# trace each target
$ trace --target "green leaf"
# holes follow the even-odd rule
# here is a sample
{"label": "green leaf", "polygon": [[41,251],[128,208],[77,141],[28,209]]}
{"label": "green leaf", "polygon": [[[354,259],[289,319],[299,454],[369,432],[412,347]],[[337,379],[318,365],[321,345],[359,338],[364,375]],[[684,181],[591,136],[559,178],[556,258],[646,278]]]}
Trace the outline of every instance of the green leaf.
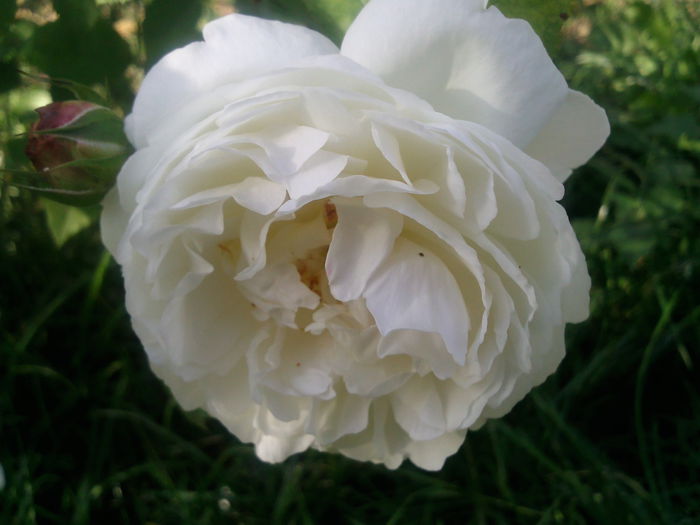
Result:
{"label": "green leaf", "polygon": [[92,222],[90,215],[83,209],[63,204],[47,199],[41,199],[46,215],[46,220],[49,231],[57,247],[61,247],[70,238],[89,226]]}
{"label": "green leaf", "polygon": [[299,24],[318,31],[331,39],[337,44],[341,42],[345,32],[356,16],[368,0],[237,0],[235,4],[238,11],[242,13]]}
{"label": "green leaf", "polygon": [[168,52],[196,40],[201,40],[201,35],[196,25],[202,13],[202,0],[153,0],[146,8],[143,26],[143,36],[147,59],[147,67],[152,66],[157,60]]}
{"label": "green leaf", "polygon": [[328,36],[339,44],[348,28],[364,5],[366,4],[368,0],[304,0],[303,3],[312,18],[320,21],[324,21],[329,27],[329,31]]}
{"label": "green leaf", "polygon": [[502,13],[510,18],[520,18],[528,21],[543,42],[549,53],[553,55],[558,49],[562,41],[561,29],[565,21],[575,12],[579,9],[581,4],[580,0],[539,0],[535,3],[521,0],[491,0],[489,4],[497,7]]}
{"label": "green leaf", "polygon": [[0,0],[0,31],[5,32],[14,18],[17,5],[16,0]]}
{"label": "green leaf", "polygon": [[17,60],[13,59],[8,61],[0,61],[0,93],[7,92],[19,86],[20,82],[19,68]]}
{"label": "green leaf", "polygon": [[61,18],[66,19],[69,23],[73,24],[77,27],[83,25],[92,25],[97,19],[99,14],[94,0],[53,0],[53,6]]}
{"label": "green leaf", "polygon": [[[29,43],[27,58],[30,63],[51,77],[73,81],[85,84],[107,84],[111,89],[124,90],[127,84],[123,74],[132,59],[128,44],[116,33],[109,20],[97,19],[93,25],[78,25],[63,15],[58,21],[39,27]],[[66,91],[67,97],[72,98],[70,94]]]}

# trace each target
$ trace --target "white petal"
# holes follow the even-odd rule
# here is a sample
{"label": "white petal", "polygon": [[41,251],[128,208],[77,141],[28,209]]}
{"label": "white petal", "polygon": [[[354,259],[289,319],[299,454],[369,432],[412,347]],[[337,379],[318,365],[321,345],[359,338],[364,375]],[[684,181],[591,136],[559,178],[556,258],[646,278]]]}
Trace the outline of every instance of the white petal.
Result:
{"label": "white petal", "polygon": [[270,260],[274,261],[281,260],[291,261],[306,258],[311,250],[328,245],[332,239],[326,226],[322,215],[318,214],[310,220],[302,221],[300,220],[278,224],[276,233],[266,242]]}
{"label": "white petal", "polygon": [[265,244],[269,230],[275,218],[270,218],[250,212],[246,212],[243,216],[240,228],[240,243],[243,255],[247,264],[235,277],[238,280],[242,280],[249,279],[265,266],[267,259]]}
{"label": "white petal", "polygon": [[307,449],[314,442],[314,436],[305,434],[303,430],[303,419],[296,421],[284,422],[276,419],[269,411],[261,409],[254,425],[266,429],[266,433],[259,436],[255,441],[256,455],[265,462],[276,463],[283,461],[291,455]]}
{"label": "white petal", "polygon": [[[426,235],[425,239],[420,243],[433,245],[435,251],[440,253],[441,261],[444,262],[458,256],[451,266],[453,275],[458,277],[463,296],[469,298],[470,318],[476,328],[485,323],[489,305],[491,300],[490,293],[485,286],[482,265],[477,252],[465,241],[465,237],[451,225],[442,220],[420,204],[410,195],[398,193],[376,193],[366,195],[363,200],[366,205],[371,208],[387,208],[395,210],[406,218],[412,219],[417,225],[406,223],[406,228],[413,229],[412,233],[419,236]],[[478,336],[473,342],[478,342]]]}
{"label": "white petal", "polygon": [[171,300],[164,312],[160,324],[160,334],[173,369],[185,380],[194,380],[201,376],[204,371],[209,372],[218,371],[223,374],[234,360],[242,355],[249,339],[254,334],[251,330],[255,323],[250,315],[248,304],[230,279],[216,273],[210,275],[189,295]]}
{"label": "white petal", "polygon": [[465,435],[465,431],[457,431],[444,434],[432,440],[411,442],[407,447],[408,456],[413,463],[421,468],[432,471],[437,471],[441,469],[445,462],[446,458],[456,453],[464,441]]}
{"label": "white petal", "polygon": [[352,356],[352,360],[343,371],[343,381],[346,389],[351,395],[366,398],[378,398],[395,390],[408,380],[413,371],[413,366],[411,357],[404,355],[387,356],[382,358],[378,354],[378,343],[382,338],[374,325],[351,338],[345,347],[352,350],[345,352]]}
{"label": "white petal", "polygon": [[345,302],[359,298],[372,274],[393,248],[394,241],[401,231],[403,223],[401,216],[392,211],[379,209],[369,209],[359,204],[338,199],[334,201],[338,216],[338,223],[334,231],[326,261],[326,270],[332,294],[338,301]]}
{"label": "white petal", "polygon": [[[299,274],[295,266],[290,263],[280,263],[266,266],[249,279],[241,280],[239,285],[255,308],[266,312],[274,310],[293,312],[300,308],[315,309],[319,303],[319,297],[300,281]],[[283,324],[289,324],[291,328],[296,328],[292,317],[290,323],[286,322]]]}
{"label": "white petal", "polygon": [[171,209],[185,209],[208,205],[225,199],[232,198],[241,206],[262,215],[272,214],[283,202],[286,197],[286,191],[284,186],[260,177],[248,177],[239,183],[216,187],[191,195],[174,205]]}
{"label": "white petal", "polygon": [[306,126],[285,126],[280,128],[274,128],[261,133],[250,141],[258,144],[264,148],[268,160],[271,164],[271,169],[265,171],[267,176],[276,181],[283,181],[296,174],[305,163],[324,146],[330,135],[320,130]]}
{"label": "white petal", "polygon": [[415,376],[390,397],[394,416],[397,422],[408,434],[412,439],[420,441],[434,439],[444,434],[446,430],[446,424],[443,403],[436,389],[434,378],[429,376],[423,377]]}
{"label": "white petal", "polygon": [[403,182],[386,179],[373,178],[362,175],[349,175],[338,177],[319,188],[315,192],[296,199],[287,200],[280,208],[279,213],[288,213],[296,211],[310,202],[334,196],[353,197],[358,197],[377,193],[392,192],[414,194],[431,194],[440,190],[435,183],[427,180],[419,180],[412,187]]}
{"label": "white petal", "polygon": [[371,133],[375,144],[379,150],[391,165],[401,176],[405,183],[410,185],[411,182],[406,172],[402,158],[398,141],[394,134],[380,125],[373,123],[371,127]]}
{"label": "white petal", "polygon": [[415,358],[411,368],[414,373],[423,374],[431,373],[441,379],[449,378],[456,372],[455,361],[446,349],[445,344],[439,334],[431,332],[422,332],[417,330],[401,329],[392,331],[381,339],[377,355],[384,360],[391,356],[405,355]]}
{"label": "white petal", "polygon": [[319,151],[300,168],[297,173],[287,180],[287,187],[289,194],[292,199],[296,199],[314,192],[337,177],[345,168],[349,159],[346,155],[340,155],[322,150]]}
{"label": "white petal", "polygon": [[138,148],[145,146],[149,141],[149,134],[165,120],[194,98],[224,84],[241,80],[261,73],[290,65],[298,59],[309,56],[337,53],[337,49],[333,43],[322,35],[303,27],[235,14],[214,21],[206,25],[203,31],[204,42],[197,42],[172,52],[159,61],[147,74],[136,98],[132,114],[128,117],[126,125],[130,140]]}
{"label": "white petal", "polygon": [[156,148],[144,148],[138,150],[130,156],[122,167],[117,179],[116,187],[118,188],[120,202],[123,208],[129,212],[133,211],[137,203],[137,195],[146,183],[148,179],[153,177],[153,172],[157,167],[163,156],[162,151]]}
{"label": "white petal", "polygon": [[477,122],[506,137],[519,146],[526,146],[544,125],[567,94],[566,82],[553,64],[541,42],[527,22],[505,18],[495,7],[484,9],[483,0],[373,0],[362,11],[347,32],[340,52],[381,76],[389,85],[411,91],[431,103],[435,109],[454,118]]}
{"label": "white petal", "polygon": [[449,147],[445,151],[446,161],[444,170],[445,180],[443,191],[445,195],[443,198],[447,201],[445,207],[460,217],[464,218],[467,205],[467,198],[465,182],[463,177],[455,163],[453,148]]}
{"label": "white petal", "polygon": [[469,318],[459,286],[452,275],[439,258],[427,250],[412,242],[404,239],[398,239],[391,254],[376,271],[370,280],[364,294],[368,309],[372,314],[381,333],[385,335],[394,330],[409,329],[436,333],[441,336],[449,352],[459,364],[464,364],[467,350],[467,336],[469,329]]}
{"label": "white petal", "polygon": [[100,218],[100,228],[102,240],[108,250],[117,260],[121,264],[126,262],[117,257],[117,251],[122,237],[126,229],[129,220],[129,216],[122,207],[119,201],[119,194],[117,188],[113,187],[107,194],[102,201],[102,212]]}
{"label": "white petal", "polygon": [[587,96],[574,90],[569,90],[568,96],[555,112],[550,120],[534,139],[524,150],[529,155],[539,160],[549,167],[553,174],[563,181],[567,178],[573,169],[587,162],[604,143],[610,132],[610,127],[605,111]]}
{"label": "white petal", "polygon": [[548,210],[543,206],[539,207],[547,214],[540,219],[543,226],[541,235],[537,240],[528,242],[512,241],[508,243],[508,250],[534,285],[537,295],[538,313],[546,312],[550,324],[560,324],[566,322],[584,320],[588,312],[590,279],[587,275],[584,257],[565,211],[560,205],[553,203]]}
{"label": "white petal", "polygon": [[[203,381],[199,381],[200,387],[210,391],[206,401],[206,407],[211,414],[218,418],[233,432],[242,440],[251,441],[252,430],[250,423],[256,410],[255,406],[250,397],[250,388],[247,369],[242,364],[235,366],[226,374],[216,374],[208,377]],[[262,330],[253,341],[250,349],[254,349],[265,336]],[[185,384],[179,388],[173,388],[173,392],[177,395],[179,391],[193,389],[194,385]]]}
{"label": "white petal", "polygon": [[330,444],[345,435],[361,432],[367,427],[369,409],[372,399],[363,397],[350,395],[344,393],[331,401],[322,404],[321,413],[314,422],[317,429],[314,433],[319,444]]}
{"label": "white petal", "polygon": [[329,399],[335,396],[332,386],[333,382],[330,363],[328,358],[333,349],[333,342],[329,336],[311,336],[299,330],[282,330],[283,337],[280,346],[272,351],[274,355],[266,356],[266,360],[259,362],[256,381],[257,385],[267,387],[266,398],[268,398],[271,390],[283,396],[300,397],[307,396],[319,399]]}
{"label": "white petal", "polygon": [[410,378],[410,362],[408,357],[399,355],[386,357],[370,363],[361,362],[350,368],[344,375],[344,381],[347,389],[350,394],[372,399],[383,396],[397,389]]}
{"label": "white petal", "polygon": [[149,281],[153,281],[154,285],[151,293],[154,298],[160,300],[168,300],[186,295],[197,287],[205,277],[213,272],[214,268],[197,250],[189,240],[181,237],[172,243],[167,250],[162,250],[163,255],[153,269],[148,268],[146,277]]}
{"label": "white petal", "polygon": [[587,266],[579,247],[577,251],[581,254],[578,260],[574,265],[571,280],[562,291],[562,309],[565,321],[574,323],[583,321],[589,316],[590,302],[590,295],[591,279],[588,273]]}

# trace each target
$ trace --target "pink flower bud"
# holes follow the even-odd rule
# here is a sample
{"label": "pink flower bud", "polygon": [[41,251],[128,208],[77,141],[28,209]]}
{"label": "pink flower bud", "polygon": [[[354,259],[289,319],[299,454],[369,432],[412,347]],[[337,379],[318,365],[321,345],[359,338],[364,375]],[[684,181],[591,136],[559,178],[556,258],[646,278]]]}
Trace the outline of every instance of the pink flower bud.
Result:
{"label": "pink flower bud", "polygon": [[91,204],[99,201],[113,183],[117,173],[128,156],[130,148],[123,131],[123,120],[107,108],[83,101],[67,101],[53,103],[37,109],[39,120],[33,124],[28,134],[28,143],[25,151],[31,162],[58,199],[69,204]]}

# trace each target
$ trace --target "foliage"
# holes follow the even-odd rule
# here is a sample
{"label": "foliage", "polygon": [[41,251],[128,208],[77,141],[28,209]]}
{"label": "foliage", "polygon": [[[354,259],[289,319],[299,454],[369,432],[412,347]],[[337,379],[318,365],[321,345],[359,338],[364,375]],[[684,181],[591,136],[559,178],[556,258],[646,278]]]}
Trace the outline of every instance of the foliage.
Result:
{"label": "foliage", "polygon": [[[0,301],[0,457],[7,483],[0,493],[0,523],[106,523],[286,523],[655,524],[693,525],[700,522],[700,354],[700,303],[695,299],[700,286],[700,113],[700,30],[700,6],[692,0],[610,0],[583,8],[565,23],[565,39],[556,58],[572,85],[604,104],[614,129],[605,149],[568,181],[565,203],[585,248],[593,282],[591,320],[569,329],[568,355],[561,369],[506,417],[468,435],[467,442],[439,473],[425,473],[407,464],[394,472],[332,455],[307,452],[274,467],[258,462],[249,446],[237,443],[219,424],[200,412],[184,413],[150,371],[125,313],[119,271],[102,250],[96,224],[81,230],[59,248],[51,239],[66,218],[59,210],[49,210],[57,219],[47,228],[43,203],[25,191],[0,182],[0,272],[4,276]],[[179,9],[167,10],[165,1],[107,0],[55,0],[56,20],[48,0],[20,0],[15,20],[12,3],[0,3],[0,128],[4,169],[24,169],[22,132],[33,118],[33,108],[70,95],[61,86],[22,80],[14,68],[92,84],[118,108],[128,112],[140,72],[170,48],[191,39],[202,25],[195,18],[210,18],[227,7],[226,1],[178,0]],[[361,2],[268,0],[239,1],[240,9],[309,24],[338,39]]]}
{"label": "foliage", "polygon": [[202,2],[198,0],[154,0],[146,6],[143,27],[143,38],[148,66],[152,65],[163,55],[175,48],[180,47],[201,38],[197,27],[197,23],[202,13]]}
{"label": "foliage", "polygon": [[301,24],[316,30],[324,34],[339,45],[346,30],[361,8],[369,0],[238,0],[235,7],[242,13],[295,23]]}
{"label": "foliage", "polygon": [[59,248],[70,238],[84,229],[90,226],[91,222],[90,214],[82,208],[65,204],[47,199],[41,201],[47,216],[47,224],[49,232],[54,242]]}
{"label": "foliage", "polygon": [[561,30],[564,23],[575,13],[580,9],[581,0],[540,0],[536,2],[524,2],[520,0],[490,0],[489,5],[495,6],[509,18],[520,18],[528,21],[540,37],[550,53],[558,52],[561,41]]}

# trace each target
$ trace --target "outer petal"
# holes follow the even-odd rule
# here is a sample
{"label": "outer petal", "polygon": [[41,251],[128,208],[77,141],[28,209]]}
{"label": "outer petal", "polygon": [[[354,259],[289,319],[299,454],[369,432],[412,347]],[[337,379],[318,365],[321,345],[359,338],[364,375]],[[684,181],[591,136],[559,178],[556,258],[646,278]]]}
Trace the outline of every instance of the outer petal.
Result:
{"label": "outer petal", "polygon": [[446,458],[457,452],[457,451],[464,441],[466,431],[456,431],[444,434],[437,438],[425,441],[413,441],[407,447],[408,454],[412,462],[418,466],[427,470],[436,471],[440,470],[444,464]]}
{"label": "outer petal", "polygon": [[505,18],[495,7],[484,9],[484,0],[373,0],[364,8],[346,34],[341,53],[380,75],[388,84],[413,92],[432,104],[434,108],[454,118],[477,122],[506,137],[520,147],[526,146],[539,132],[568,94],[566,82],[550,59],[540,40],[526,21]]}
{"label": "outer petal", "polygon": [[337,53],[337,48],[330,40],[318,33],[299,26],[235,14],[214,21],[206,25],[203,31],[204,42],[197,42],[169,53],[152,68],[144,80],[134,104],[133,113],[127,118],[126,128],[129,138],[138,149],[147,145],[149,133],[190,100],[226,83],[245,79],[272,70],[287,66],[299,59],[309,56]]}
{"label": "outer petal", "polygon": [[103,212],[100,217],[100,222],[101,234],[103,242],[111,254],[116,254],[122,236],[128,224],[129,216],[125,214],[119,203],[119,193],[114,187],[105,197],[102,202]]}
{"label": "outer petal", "polygon": [[530,155],[539,160],[549,167],[553,174],[563,181],[568,177],[572,169],[586,163],[603,144],[610,133],[610,127],[605,111],[587,96],[577,91],[569,90],[568,96],[553,115],[551,119],[528,146],[523,150]]}

